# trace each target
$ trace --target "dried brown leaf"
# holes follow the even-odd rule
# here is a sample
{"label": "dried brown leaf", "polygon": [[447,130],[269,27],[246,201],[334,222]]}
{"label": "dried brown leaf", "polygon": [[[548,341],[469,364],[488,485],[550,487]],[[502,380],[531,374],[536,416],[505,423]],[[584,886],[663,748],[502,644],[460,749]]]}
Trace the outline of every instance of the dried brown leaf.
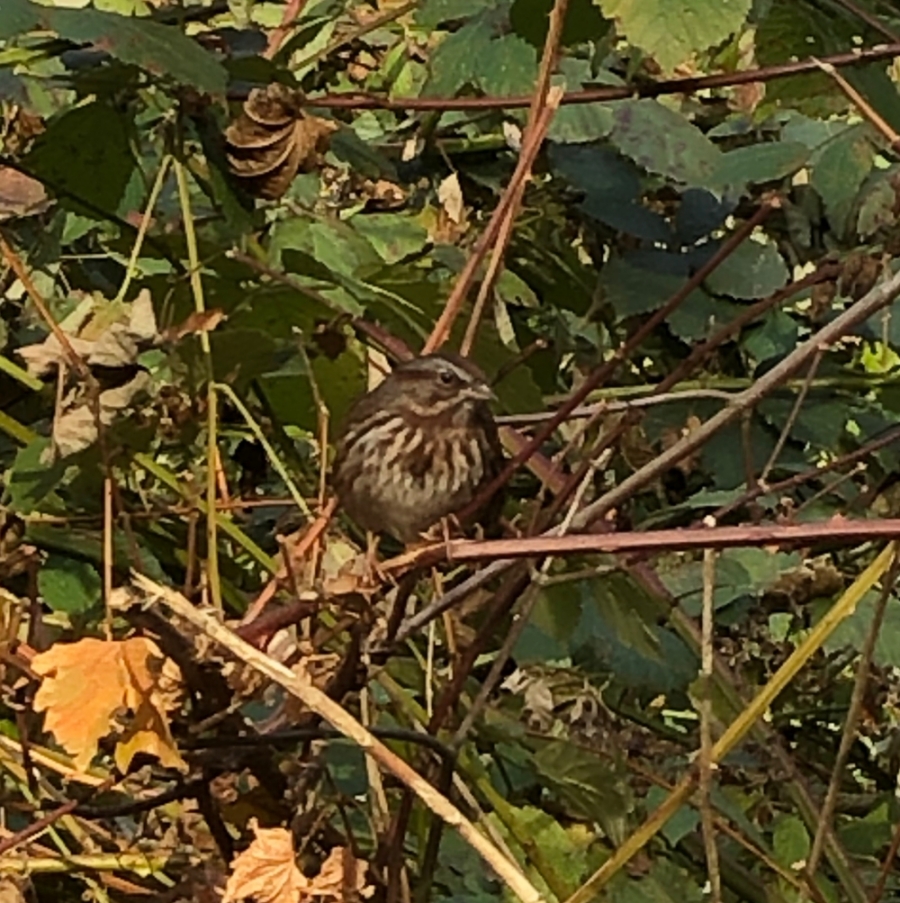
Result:
{"label": "dried brown leaf", "polygon": [[311,880],[307,895],[324,900],[332,900],[338,903],[349,903],[360,898],[370,897],[374,893],[375,887],[366,883],[367,863],[357,859],[349,848],[336,847],[331,850],[327,859],[323,862],[319,874]]}
{"label": "dried brown leaf", "polygon": [[438,188],[438,199],[452,222],[456,224],[462,224],[464,215],[464,200],[457,172],[452,174],[443,179]]}
{"label": "dried brown leaf", "polygon": [[210,332],[227,319],[227,315],[219,308],[209,310],[192,312],[181,324],[163,330],[162,337],[166,342],[176,342],[188,335]]}
{"label": "dried brown leaf", "polygon": [[256,836],[248,848],[232,861],[232,872],[227,881],[222,903],[227,903],[252,898],[258,903],[296,903],[311,884],[295,864],[295,854],[291,832],[282,828],[260,828],[254,818],[250,825]]}
{"label": "dried brown leaf", "polygon": [[330,120],[305,114],[302,109],[302,94],[276,83],[261,89],[254,89],[245,103],[241,114],[225,131],[228,163],[233,174],[243,180],[248,190],[262,198],[276,199],[285,193],[298,172],[312,170],[319,167],[330,136],[338,125]]}
{"label": "dried brown leaf", "polygon": [[10,167],[0,167],[0,221],[20,217],[33,215],[42,212],[51,205],[42,184],[36,180]]}
{"label": "dried brown leaf", "polygon": [[[110,305],[106,303],[97,304],[80,323],[77,333],[66,336],[72,348],[89,366],[118,367],[133,364],[140,352],[157,338],[157,326],[150,293],[144,289],[125,310],[124,315],[110,322],[109,313]],[[49,374],[62,363],[66,363],[66,355],[55,335],[51,334],[45,341],[17,349],[32,375],[39,377]]]}

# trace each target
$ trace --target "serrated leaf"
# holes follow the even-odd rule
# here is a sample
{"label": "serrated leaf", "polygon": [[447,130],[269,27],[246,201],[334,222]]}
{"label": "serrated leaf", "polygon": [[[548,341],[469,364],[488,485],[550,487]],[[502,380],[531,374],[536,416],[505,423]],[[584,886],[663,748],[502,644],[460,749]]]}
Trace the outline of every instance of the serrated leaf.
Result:
{"label": "serrated leaf", "polygon": [[619,30],[630,43],[651,53],[666,70],[670,71],[697,52],[705,50],[724,41],[739,29],[744,22],[751,7],[753,0],[635,0],[595,0],[607,17],[615,18]]}
{"label": "serrated leaf", "polygon": [[868,135],[867,126],[850,127],[825,147],[814,162],[810,182],[823,199],[830,222],[837,233],[843,233],[851,210],[861,185],[872,169],[875,158],[875,152]]}
{"label": "serrated leaf", "polygon": [[763,244],[749,239],[743,243],[710,274],[705,284],[713,293],[746,300],[766,297],[784,286],[790,277],[789,271],[785,262],[778,250],[773,244]]}
{"label": "serrated leaf", "polygon": [[428,240],[427,230],[408,215],[397,213],[359,215],[353,218],[351,224],[357,232],[364,236],[385,262],[390,265],[398,262],[423,250]]}
{"label": "serrated leaf", "polygon": [[534,47],[526,41],[516,35],[508,34],[490,42],[486,57],[475,61],[476,82],[485,94],[501,96],[532,92],[537,75],[537,55]]}
{"label": "serrated leaf", "polygon": [[537,73],[537,57],[535,48],[521,37],[509,34],[496,39],[492,37],[492,28],[488,22],[480,17],[444,39],[432,55],[429,64],[430,76],[424,93],[428,95],[453,95],[466,85],[473,85],[489,95],[505,95],[525,93],[532,90]]}
{"label": "serrated leaf", "polygon": [[224,95],[227,83],[227,73],[214,57],[174,26],[166,25],[143,18],[125,16],[93,9],[79,10],[47,7],[20,0],[3,0],[3,9],[0,13],[0,40],[37,28],[54,31],[61,37],[80,44],[87,44],[104,51],[123,62],[135,65],[155,75],[191,85],[209,94]]}
{"label": "serrated leaf", "polygon": [[739,148],[722,154],[712,182],[724,189],[731,188],[742,188],[747,185],[772,181],[784,178],[800,169],[806,162],[809,156],[809,152],[805,145],[798,142],[765,142]]}
{"label": "serrated leaf", "polygon": [[649,172],[656,173],[688,186],[706,187],[712,181],[720,163],[721,152],[699,129],[680,114],[651,99],[620,102],[616,107],[614,117],[615,122],[611,137],[613,142],[623,153]]}

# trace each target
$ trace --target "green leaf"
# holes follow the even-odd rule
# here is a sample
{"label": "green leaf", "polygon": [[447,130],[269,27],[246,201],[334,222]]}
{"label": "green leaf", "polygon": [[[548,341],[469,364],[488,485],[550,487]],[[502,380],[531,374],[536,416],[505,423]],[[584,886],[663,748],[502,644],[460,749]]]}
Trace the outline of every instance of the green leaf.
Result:
{"label": "green leaf", "polygon": [[29,514],[37,510],[44,499],[56,488],[65,474],[66,466],[59,459],[49,466],[41,460],[51,443],[49,439],[40,437],[18,451],[8,478],[7,487],[11,509],[18,514]]}
{"label": "green leaf", "polygon": [[569,104],[559,108],[554,117],[548,132],[550,140],[566,143],[592,142],[609,135],[613,127],[613,114],[609,104],[594,103],[590,104]]}
{"label": "green leaf", "polygon": [[855,819],[840,828],[838,832],[841,841],[849,853],[859,856],[874,858],[890,843],[893,832],[889,803],[885,801],[878,805],[863,818]]}
{"label": "green leaf", "polygon": [[701,290],[696,290],[669,315],[666,322],[673,333],[686,342],[690,343],[706,338],[732,319],[739,312],[736,306],[724,300],[711,297]]}
{"label": "green leaf", "polygon": [[4,0],[0,10],[0,40],[7,40],[31,30],[35,24],[36,11],[33,4],[25,0]]}
{"label": "green leaf", "polygon": [[442,23],[455,20],[465,20],[482,12],[487,9],[499,6],[502,0],[425,0],[415,14],[416,24],[427,30],[432,30]]}
{"label": "green leaf", "polygon": [[844,234],[848,218],[861,185],[871,171],[875,158],[875,152],[870,140],[867,126],[859,125],[848,129],[824,148],[813,164],[810,182],[823,199],[830,222],[837,233]]}
{"label": "green leaf", "polygon": [[731,187],[742,188],[747,185],[779,180],[799,170],[806,162],[810,153],[804,144],[797,142],[765,142],[735,149],[722,154],[712,182],[726,189]]}
{"label": "green leaf", "polygon": [[625,818],[633,807],[628,785],[622,781],[622,776],[619,770],[589,751],[561,740],[546,743],[536,754],[534,761],[540,773],[548,779],[556,790],[574,810],[589,819],[600,822],[607,833],[614,831],[614,838],[620,841],[624,838]]}
{"label": "green leaf", "polygon": [[749,331],[741,341],[743,348],[759,363],[784,355],[795,348],[799,331],[797,323],[792,317],[783,311],[777,310],[767,314],[761,325]]}
{"label": "green leaf", "polygon": [[[830,652],[847,649],[861,650],[872,621],[873,611],[880,592],[871,591],[863,597],[853,614],[843,621],[833,633],[825,645],[825,649]],[[878,666],[900,668],[900,608],[892,598],[885,608],[884,619],[876,643],[873,659]],[[831,606],[830,600],[822,604]]]}
{"label": "green leaf", "polygon": [[0,14],[0,40],[37,28],[48,29],[73,42],[95,46],[123,62],[135,65],[155,75],[191,85],[209,94],[224,95],[227,84],[227,73],[211,54],[185,35],[176,27],[141,18],[124,16],[92,9],[78,10],[47,7],[20,0],[3,0],[3,10]]}
{"label": "green leaf", "polygon": [[788,267],[775,245],[770,243],[762,244],[752,239],[744,242],[710,274],[705,284],[713,293],[746,300],[767,297],[785,285],[790,277]]}
{"label": "green leaf", "polygon": [[752,0],[595,0],[608,18],[616,18],[617,28],[630,43],[651,53],[666,70],[670,71],[695,53],[721,43],[742,26],[752,5]]}
{"label": "green leaf", "polygon": [[424,93],[428,95],[453,95],[466,85],[472,85],[491,95],[505,95],[526,93],[532,90],[537,73],[537,55],[534,47],[522,38],[511,34],[493,39],[491,24],[482,17],[443,39],[432,55],[429,64],[430,76]]}
{"label": "green leaf", "polygon": [[526,41],[516,35],[508,34],[490,42],[487,55],[484,59],[474,61],[476,65],[477,84],[485,94],[501,96],[528,93],[533,90],[537,74],[537,55],[534,47]]}
{"label": "green leaf", "polygon": [[[860,207],[857,225],[858,232],[864,238],[869,238],[880,229],[892,226],[896,221],[895,207],[897,203],[897,191],[893,184],[892,179],[880,173],[879,178],[865,193]],[[891,177],[896,178],[897,170],[892,168],[889,172]]]}
{"label": "green leaf", "polygon": [[810,851],[810,840],[805,826],[800,818],[790,815],[779,818],[773,832],[773,846],[776,857],[783,865],[789,868],[801,868]]}
{"label": "green leaf", "polygon": [[[657,272],[648,268],[637,266],[621,258],[613,258],[603,269],[601,279],[607,301],[620,319],[651,312],[659,308],[677,291],[683,286],[686,276]],[[694,290],[683,303],[683,307],[696,307],[702,311],[705,307],[705,295],[701,290]]]}
{"label": "green leaf", "polygon": [[[686,805],[678,809],[675,813],[666,823],[661,832],[671,846],[675,846],[685,837],[693,832],[698,826],[700,822],[700,815],[693,807]],[[646,806],[648,811],[653,811],[666,800],[669,794],[660,787],[651,787],[645,799]]]}
{"label": "green leaf", "polygon": [[683,116],[652,99],[624,101],[615,106],[612,140],[623,153],[649,172],[656,173],[688,186],[706,187],[712,180],[720,164],[721,152],[700,130]]}
{"label": "green leaf", "polygon": [[383,214],[369,214],[354,216],[350,222],[357,232],[364,236],[387,264],[393,264],[422,251],[428,241],[428,234],[426,229],[408,215],[399,213],[387,213]]}
{"label": "green leaf", "polygon": [[38,590],[45,602],[53,611],[66,613],[70,615],[83,614],[99,603],[101,598],[101,579],[95,567],[87,562],[54,554],[50,554],[38,574]]}
{"label": "green leaf", "polygon": [[[110,105],[99,101],[66,111],[51,121],[46,131],[40,135],[24,161],[25,168],[53,189],[67,191],[109,213],[117,211],[136,165],[131,145],[131,123]],[[73,199],[62,197],[60,202],[77,213],[96,216],[96,212],[86,208]]]}

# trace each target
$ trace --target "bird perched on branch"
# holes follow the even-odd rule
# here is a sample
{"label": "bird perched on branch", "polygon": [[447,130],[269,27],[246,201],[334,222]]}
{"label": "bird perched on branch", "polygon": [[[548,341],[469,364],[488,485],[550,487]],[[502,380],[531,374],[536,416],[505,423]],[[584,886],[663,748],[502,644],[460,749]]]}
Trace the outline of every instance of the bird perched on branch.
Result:
{"label": "bird perched on branch", "polygon": [[[499,472],[504,457],[488,402],[495,397],[482,371],[470,361],[449,352],[423,356],[398,365],[378,387],[358,399],[351,408],[338,443],[332,482],[339,501],[358,526],[373,533],[386,533],[405,543],[416,542],[431,526],[462,511]],[[479,516],[499,513],[482,508]]]}

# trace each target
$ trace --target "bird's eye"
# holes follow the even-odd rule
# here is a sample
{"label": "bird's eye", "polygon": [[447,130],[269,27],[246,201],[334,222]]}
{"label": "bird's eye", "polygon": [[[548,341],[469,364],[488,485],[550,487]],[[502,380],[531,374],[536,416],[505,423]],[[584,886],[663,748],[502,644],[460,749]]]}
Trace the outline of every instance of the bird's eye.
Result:
{"label": "bird's eye", "polygon": [[454,373],[449,370],[442,370],[439,374],[439,378],[442,384],[449,386],[453,384],[456,378]]}

